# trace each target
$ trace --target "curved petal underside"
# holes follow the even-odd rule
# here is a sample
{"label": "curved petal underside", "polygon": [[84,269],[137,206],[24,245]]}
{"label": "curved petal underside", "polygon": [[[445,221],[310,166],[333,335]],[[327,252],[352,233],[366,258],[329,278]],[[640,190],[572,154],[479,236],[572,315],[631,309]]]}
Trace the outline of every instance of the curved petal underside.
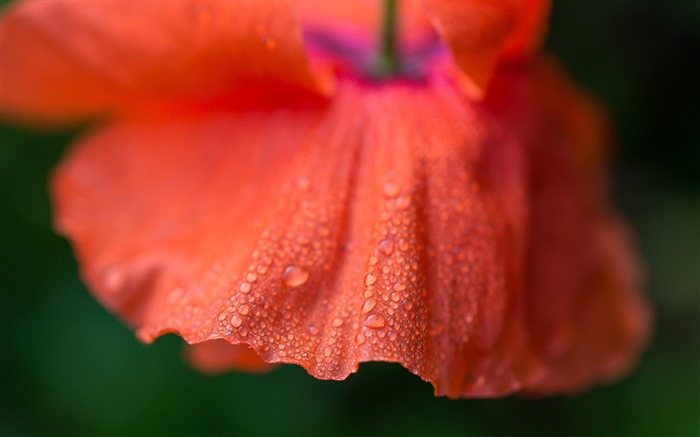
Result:
{"label": "curved petal underside", "polygon": [[190,112],[218,106],[243,107],[261,103],[278,105],[285,100],[318,93],[319,85],[312,75],[304,51],[301,30],[286,2],[278,0],[252,1],[181,0],[177,1],[145,0],[121,2],[102,1],[30,0],[16,3],[4,10],[0,24],[2,115],[26,122],[57,123],[75,122],[85,118],[136,111],[142,114],[166,111]]}
{"label": "curved petal underside", "polygon": [[473,96],[482,97],[498,63],[506,59],[519,58],[533,54],[538,47],[545,33],[550,4],[548,0],[422,0],[427,15],[435,29],[452,53],[455,62],[462,71],[462,83]]}
{"label": "curved petal underside", "polygon": [[[87,282],[102,302],[137,328],[138,337],[148,342],[167,332],[176,332],[191,344],[220,339],[251,346],[266,363],[298,363],[319,379],[344,379],[364,361],[395,361],[436,386],[436,393],[451,396],[496,396],[522,390],[553,392],[578,389],[588,382],[620,372],[640,343],[640,330],[624,321],[639,321],[638,308],[630,307],[629,271],[611,265],[631,261],[600,204],[590,202],[590,185],[583,178],[562,186],[562,198],[543,191],[565,171],[551,168],[543,153],[534,155],[515,137],[491,113],[502,111],[496,103],[474,107],[448,80],[436,78],[429,84],[394,84],[378,86],[341,81],[336,99],[328,106],[293,110],[285,109],[164,121],[122,122],[86,139],[60,167],[53,182],[57,227],[73,240]],[[560,267],[575,272],[568,282],[547,266],[553,256],[563,257],[564,245],[547,246],[551,233],[574,229],[592,244],[581,257],[572,257]],[[546,150],[567,146],[568,121],[554,118],[536,129]],[[548,276],[566,286],[583,307],[559,302]],[[571,333],[554,353],[550,349],[549,336]],[[564,313],[554,318],[538,305],[546,299]],[[582,217],[563,212],[568,202],[581,202]],[[226,365],[205,358],[192,360],[213,371]],[[560,230],[550,231],[550,211],[561,212]],[[542,166],[545,180],[529,179],[529,166]],[[545,108],[534,115],[525,107],[521,116],[541,124]],[[566,160],[573,144],[553,164],[577,165]],[[555,122],[562,136],[549,134]],[[595,320],[609,333],[590,327]]]}

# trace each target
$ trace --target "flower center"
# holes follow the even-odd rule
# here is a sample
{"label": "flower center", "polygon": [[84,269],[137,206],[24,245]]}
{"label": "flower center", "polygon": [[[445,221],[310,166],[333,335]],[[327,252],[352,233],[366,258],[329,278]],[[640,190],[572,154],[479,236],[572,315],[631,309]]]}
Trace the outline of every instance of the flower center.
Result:
{"label": "flower center", "polygon": [[383,21],[380,30],[380,37],[381,47],[376,62],[376,75],[380,77],[390,77],[396,75],[400,70],[400,61],[397,51],[397,13],[396,6],[397,0],[384,0],[383,17]]}
{"label": "flower center", "polygon": [[313,25],[304,28],[304,39],[312,62],[333,65],[340,74],[350,75],[374,82],[381,82],[399,80],[421,81],[427,77],[429,68],[433,65],[433,60],[439,59],[447,53],[446,48],[434,34],[426,34],[417,39],[411,39],[410,45],[400,39],[399,24],[400,18],[398,0],[383,0],[382,15],[375,43],[367,34],[349,32],[344,27],[336,28],[320,25]]}

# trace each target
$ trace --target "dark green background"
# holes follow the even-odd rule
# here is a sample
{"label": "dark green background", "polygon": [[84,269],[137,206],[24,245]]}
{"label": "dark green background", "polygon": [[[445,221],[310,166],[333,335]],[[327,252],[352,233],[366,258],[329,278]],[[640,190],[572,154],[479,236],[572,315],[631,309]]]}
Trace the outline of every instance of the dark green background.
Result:
{"label": "dark green background", "polygon": [[457,435],[639,435],[680,436],[700,434],[699,290],[700,286],[700,120],[698,82],[700,78],[700,4],[696,1],[601,1],[568,0],[555,5],[548,47],[559,57],[579,83],[606,102],[617,123],[620,147],[615,156],[615,201],[636,232],[648,269],[647,291],[656,309],[656,328],[652,343],[633,375],[609,387],[597,387],[575,398],[476,400],[453,401],[433,397],[431,386],[394,364],[362,364],[360,372],[342,383],[317,381],[296,366],[286,366],[265,377],[234,374],[207,378],[187,368],[180,359],[180,340],[170,335],[147,348],[91,298],[77,278],[77,267],[67,243],[52,232],[45,180],[74,135],[70,133],[35,133],[3,125],[0,150],[1,364],[0,435],[306,435],[310,434]]}

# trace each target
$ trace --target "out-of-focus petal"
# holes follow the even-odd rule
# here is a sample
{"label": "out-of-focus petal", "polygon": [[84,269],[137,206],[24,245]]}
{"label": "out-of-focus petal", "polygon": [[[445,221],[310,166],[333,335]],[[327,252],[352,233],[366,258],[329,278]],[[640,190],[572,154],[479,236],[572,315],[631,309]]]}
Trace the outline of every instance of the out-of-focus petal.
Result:
{"label": "out-of-focus petal", "polygon": [[483,96],[489,81],[499,62],[506,58],[511,58],[529,55],[537,48],[544,34],[549,10],[549,0],[422,0],[427,14],[436,30],[450,50],[456,63],[462,71],[462,83],[470,93],[476,97]]}
{"label": "out-of-focus petal", "polygon": [[219,338],[252,346],[265,362],[296,363],[322,379],[343,379],[365,361],[394,361],[435,384],[438,394],[490,396],[513,392],[542,372],[529,353],[523,318],[522,266],[512,260],[523,254],[526,208],[521,154],[516,142],[487,114],[463,103],[452,84],[438,81],[434,86],[395,85],[380,87],[343,83],[331,107],[161,122],[125,123],[88,138],[60,167],[53,184],[58,228],[73,240],[86,280],[99,299],[137,328],[138,335],[147,342],[166,332],[176,332],[191,344]]}
{"label": "out-of-focus petal", "polygon": [[627,231],[608,206],[606,160],[609,143],[608,126],[599,108],[572,85],[561,70],[550,61],[538,59],[524,69],[506,70],[494,80],[493,92],[485,103],[511,125],[528,149],[530,164],[531,219],[527,270],[527,328],[531,335],[535,351],[549,370],[547,378],[529,390],[540,393],[579,390],[594,381],[610,379],[626,371],[634,362],[649,334],[650,310],[640,293],[640,267]]}
{"label": "out-of-focus petal", "polygon": [[[305,29],[309,31],[324,31],[339,37],[350,37],[361,41],[375,51],[380,45],[379,39],[383,25],[384,1],[378,0],[330,1],[326,0],[291,0],[290,5],[296,13]],[[422,6],[414,0],[400,0],[397,7],[398,40],[400,44],[404,44],[410,46],[433,34],[432,28],[426,17]]]}
{"label": "out-of-focus petal", "polygon": [[120,2],[110,1],[35,0],[18,2],[4,9],[0,23],[0,40],[1,110],[3,116],[27,122],[60,123],[117,112],[159,112],[177,107],[179,111],[193,111],[214,106],[245,106],[260,102],[277,104],[304,95],[318,93],[319,86],[309,69],[298,24],[284,1],[146,0]]}
{"label": "out-of-focus petal", "polygon": [[267,372],[275,368],[275,366],[262,361],[257,353],[252,349],[246,345],[238,344],[233,345],[223,340],[212,340],[206,342],[185,346],[185,355],[187,360],[198,369],[206,373],[213,374],[225,372],[234,369],[240,371],[245,371],[251,373],[262,373]]}

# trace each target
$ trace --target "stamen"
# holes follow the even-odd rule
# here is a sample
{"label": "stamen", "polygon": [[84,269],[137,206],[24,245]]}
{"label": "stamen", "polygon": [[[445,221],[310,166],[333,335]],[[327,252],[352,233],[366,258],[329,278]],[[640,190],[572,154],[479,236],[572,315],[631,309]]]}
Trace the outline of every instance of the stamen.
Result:
{"label": "stamen", "polygon": [[377,74],[382,77],[393,76],[400,70],[400,62],[397,51],[397,6],[398,0],[384,0],[384,13],[380,36],[381,46],[380,52],[376,64]]}

